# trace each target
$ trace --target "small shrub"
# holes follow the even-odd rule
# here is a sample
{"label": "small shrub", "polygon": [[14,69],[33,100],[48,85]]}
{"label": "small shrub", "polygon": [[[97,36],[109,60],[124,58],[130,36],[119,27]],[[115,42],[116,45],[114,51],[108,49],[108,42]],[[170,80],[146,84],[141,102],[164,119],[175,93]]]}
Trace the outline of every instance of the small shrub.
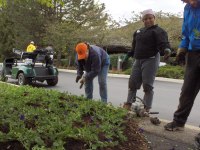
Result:
{"label": "small shrub", "polygon": [[60,66],[65,67],[67,67],[69,62],[69,60],[67,59],[61,59],[61,61]]}
{"label": "small shrub", "polygon": [[114,67],[116,69],[117,68],[118,58],[120,55],[118,54],[113,54],[111,55],[110,56],[110,64],[113,70]]}
{"label": "small shrub", "polygon": [[131,74],[132,68],[128,68],[130,69],[126,69],[124,72],[124,74],[129,75]]}
{"label": "small shrub", "polygon": [[[158,69],[156,76],[159,77],[171,78],[178,79],[183,79],[184,75],[184,67],[179,66],[175,66],[168,65],[164,66],[163,66]],[[129,69],[125,70],[124,73],[125,74],[130,75],[132,70],[130,67]]]}
{"label": "small shrub", "polygon": [[168,65],[160,67],[157,73],[157,76],[160,77],[172,78],[177,79],[183,79],[184,73],[184,68],[180,66],[175,66]]}

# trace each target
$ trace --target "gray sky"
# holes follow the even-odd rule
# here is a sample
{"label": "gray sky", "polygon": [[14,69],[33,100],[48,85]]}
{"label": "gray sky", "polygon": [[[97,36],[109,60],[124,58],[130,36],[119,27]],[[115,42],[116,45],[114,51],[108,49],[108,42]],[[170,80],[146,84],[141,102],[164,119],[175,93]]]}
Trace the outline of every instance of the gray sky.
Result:
{"label": "gray sky", "polygon": [[116,20],[120,20],[120,18],[122,19],[127,18],[127,19],[131,17],[131,12],[135,11],[136,12],[141,12],[146,9],[150,9],[150,8],[154,11],[159,11],[175,13],[177,14],[178,13],[182,14],[183,13],[184,5],[182,1],[180,0],[96,0],[99,1],[101,3],[105,3],[106,7],[106,12],[112,15],[112,17]]}

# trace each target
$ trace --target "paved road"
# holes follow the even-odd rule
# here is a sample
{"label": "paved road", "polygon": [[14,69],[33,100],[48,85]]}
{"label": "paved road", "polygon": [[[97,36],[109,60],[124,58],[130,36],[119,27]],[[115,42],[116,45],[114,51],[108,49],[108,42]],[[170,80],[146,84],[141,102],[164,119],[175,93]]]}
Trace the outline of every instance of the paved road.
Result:
{"label": "paved road", "polygon": [[[176,109],[178,105],[178,100],[181,89],[182,84],[180,83],[165,82],[161,81],[156,81],[155,83],[153,108],[152,111],[158,111],[159,113],[158,117],[164,119],[168,120],[172,120],[173,113]],[[113,105],[118,106],[124,102],[126,101],[127,94],[128,80],[127,78],[121,78],[109,77],[108,80],[108,101],[112,103]],[[79,89],[79,84],[75,83],[75,79],[76,75],[74,73],[70,73],[60,72],[59,75],[59,82],[57,86],[55,87],[50,87],[43,85],[39,85],[50,89],[55,89],[63,92],[66,91],[72,94],[80,95],[84,95],[84,89]],[[200,96],[198,95],[195,102],[194,106],[190,115],[187,123],[191,125],[199,126],[200,122]],[[100,99],[99,92],[98,84],[96,78],[94,81],[94,98],[96,99]],[[138,91],[138,95],[139,97],[143,97],[143,93],[142,89]]]}
{"label": "paved road", "polygon": [[[164,82],[160,81],[156,81],[155,84],[155,90],[154,88],[155,93],[154,98],[153,107],[152,111],[158,111],[161,113],[157,116],[163,119],[172,120],[173,113],[176,109],[178,105],[178,100],[181,89],[182,84],[180,83]],[[126,99],[127,95],[128,79],[124,78],[119,78],[109,77],[108,80],[108,94],[109,100],[113,105],[118,106],[123,103]],[[83,89],[79,89],[79,84],[75,83],[75,74],[71,73],[68,73],[60,72],[59,77],[59,81],[58,85],[53,88],[62,91],[67,91],[70,93],[80,95],[84,95],[84,91]],[[200,114],[199,116],[200,108],[200,96],[198,95],[195,102],[194,106],[190,115],[187,123],[192,125],[199,126],[200,122]],[[98,84],[96,78],[94,81],[94,98],[96,99],[100,99],[99,92]],[[138,91],[138,96],[143,97],[143,93],[142,89]]]}

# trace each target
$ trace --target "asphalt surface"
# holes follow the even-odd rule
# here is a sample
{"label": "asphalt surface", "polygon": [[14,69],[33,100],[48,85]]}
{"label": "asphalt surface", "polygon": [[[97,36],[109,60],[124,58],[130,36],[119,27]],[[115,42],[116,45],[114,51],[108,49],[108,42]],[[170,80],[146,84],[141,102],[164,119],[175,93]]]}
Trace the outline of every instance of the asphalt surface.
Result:
{"label": "asphalt surface", "polygon": [[[181,89],[182,83],[182,81],[178,80],[160,79],[162,80],[158,79],[155,81],[154,88],[154,98],[152,111],[160,112],[159,113],[159,114],[154,116],[167,120],[172,120],[174,111],[175,111],[178,105],[179,97]],[[126,100],[128,91],[128,76],[120,75],[110,75],[108,78],[108,102],[110,102],[115,106],[119,106],[123,104]],[[44,87],[48,89],[53,89],[58,90],[62,92],[67,92],[71,94],[80,95],[84,95],[84,88],[80,89],[79,88],[80,84],[79,83],[75,83],[76,74],[74,73],[59,71],[59,81],[56,87],[50,87],[45,83],[42,84],[38,83],[37,86],[40,87]],[[200,96],[198,95],[197,95],[193,108],[188,119],[187,124],[192,125],[198,127],[200,123],[200,118],[199,114],[200,106]],[[97,78],[95,78],[94,83],[94,89],[93,96],[96,100],[100,99],[99,92],[99,90]],[[143,96],[143,90],[142,88],[138,91],[137,96],[138,96],[142,98]],[[10,80],[10,82],[15,82],[12,80]]]}
{"label": "asphalt surface", "polygon": [[[152,111],[158,111],[159,113],[158,117],[167,120],[172,120],[174,111],[175,111],[178,105],[179,97],[182,85],[181,81],[180,83],[172,82],[160,81],[156,80],[155,82],[154,89],[154,98]],[[110,102],[114,105],[117,106],[121,105],[126,101],[128,90],[128,80],[127,76],[125,77],[115,77],[111,76],[113,77],[108,77],[108,102]],[[67,91],[72,94],[80,95],[84,95],[84,89],[79,89],[79,84],[75,82],[76,74],[63,72],[60,71],[59,76],[59,82],[57,86],[55,87],[48,87],[51,88],[56,89],[60,91]],[[187,123],[188,124],[196,126],[199,126],[200,122],[199,109],[200,111],[200,98],[199,94],[196,98],[193,108],[189,117]],[[98,81],[95,77],[94,84],[94,99],[100,99],[99,92]],[[138,92],[137,94],[139,97],[143,97],[143,89],[141,88]]]}
{"label": "asphalt surface", "polygon": [[198,150],[196,145],[195,142],[195,137],[200,131],[200,129],[198,128],[186,125],[184,131],[177,131],[171,132],[173,131],[166,131],[164,128],[165,123],[166,125],[166,121],[165,120],[161,120],[161,124],[157,125],[153,125],[149,120],[149,118],[139,118],[139,127],[140,127],[139,131],[143,133],[145,136],[149,144],[149,149],[152,150]]}

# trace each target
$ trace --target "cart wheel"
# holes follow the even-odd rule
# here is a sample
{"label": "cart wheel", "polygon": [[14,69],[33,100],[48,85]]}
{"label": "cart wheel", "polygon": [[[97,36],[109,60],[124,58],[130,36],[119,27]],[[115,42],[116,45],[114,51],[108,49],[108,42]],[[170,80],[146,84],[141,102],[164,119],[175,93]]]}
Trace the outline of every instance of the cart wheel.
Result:
{"label": "cart wheel", "polygon": [[48,85],[51,86],[55,86],[58,82],[58,77],[53,78],[55,79],[50,79],[46,80]]}
{"label": "cart wheel", "polygon": [[18,78],[18,85],[26,85],[28,83],[28,79],[24,76],[24,73],[19,73]]}

